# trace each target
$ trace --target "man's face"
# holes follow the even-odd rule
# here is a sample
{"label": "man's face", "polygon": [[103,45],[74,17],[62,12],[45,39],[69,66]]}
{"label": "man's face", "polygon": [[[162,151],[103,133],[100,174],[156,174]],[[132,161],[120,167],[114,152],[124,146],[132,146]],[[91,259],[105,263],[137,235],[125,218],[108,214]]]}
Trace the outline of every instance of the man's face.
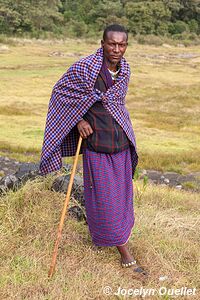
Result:
{"label": "man's face", "polygon": [[122,32],[119,32],[109,31],[107,34],[105,41],[103,39],[101,42],[102,47],[104,51],[104,57],[109,68],[109,65],[117,65],[117,64],[120,60],[124,54],[126,50],[128,44],[127,39],[126,33]]}

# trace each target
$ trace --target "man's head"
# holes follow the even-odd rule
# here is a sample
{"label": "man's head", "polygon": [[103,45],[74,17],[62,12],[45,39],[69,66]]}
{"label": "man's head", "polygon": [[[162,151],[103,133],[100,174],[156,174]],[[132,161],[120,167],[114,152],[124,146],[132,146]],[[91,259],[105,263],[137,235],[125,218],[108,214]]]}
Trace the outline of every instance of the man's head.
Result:
{"label": "man's head", "polygon": [[106,27],[103,34],[103,39],[101,42],[102,47],[104,51],[104,57],[109,68],[110,67],[115,67],[125,53],[128,43],[128,34],[126,30],[123,26],[117,24],[113,24]]}

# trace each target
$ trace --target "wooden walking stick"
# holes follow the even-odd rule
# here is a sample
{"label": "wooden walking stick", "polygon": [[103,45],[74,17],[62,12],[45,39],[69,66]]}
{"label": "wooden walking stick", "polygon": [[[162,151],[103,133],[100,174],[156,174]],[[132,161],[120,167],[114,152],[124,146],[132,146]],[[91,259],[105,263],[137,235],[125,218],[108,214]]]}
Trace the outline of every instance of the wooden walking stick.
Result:
{"label": "wooden walking stick", "polygon": [[67,208],[69,201],[73,183],[75,173],[77,165],[79,153],[80,151],[82,141],[82,137],[80,135],[79,139],[77,149],[73,166],[67,191],[66,198],[63,208],[57,234],[57,239],[55,243],[52,259],[50,269],[48,275],[49,278],[51,278],[54,272],[56,261],[58,250],[59,244],[61,239],[61,235],[62,231]]}

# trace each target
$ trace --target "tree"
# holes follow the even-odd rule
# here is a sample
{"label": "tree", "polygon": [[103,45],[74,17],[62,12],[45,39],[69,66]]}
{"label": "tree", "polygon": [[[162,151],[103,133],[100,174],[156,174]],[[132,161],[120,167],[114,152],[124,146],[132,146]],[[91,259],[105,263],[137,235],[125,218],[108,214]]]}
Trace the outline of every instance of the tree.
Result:
{"label": "tree", "polygon": [[159,30],[159,28],[169,21],[171,16],[171,12],[170,11],[162,1],[142,1],[134,2],[130,1],[132,2],[127,2],[125,6],[125,11],[126,15],[130,21],[129,22],[129,29],[132,33],[137,34],[137,33],[146,34],[158,34]]}
{"label": "tree", "polygon": [[15,33],[23,31],[30,31],[31,29],[31,21],[29,15],[30,7],[30,3],[24,0],[18,1],[13,3],[13,1],[9,0],[0,0],[0,32],[11,33]]}
{"label": "tree", "polygon": [[70,32],[74,31],[75,35],[83,35],[88,34],[88,31],[94,33],[100,31],[107,25],[111,23],[119,23],[125,26],[132,34],[154,34],[159,35],[168,34],[175,34],[186,31],[198,34],[200,33],[200,0],[151,0],[147,1],[135,0],[71,0],[0,0],[0,33],[15,34],[20,34],[24,32],[30,32],[39,36],[40,32],[47,31],[63,33],[61,31]]}
{"label": "tree", "polygon": [[34,30],[53,30],[54,26],[59,25],[57,24],[62,24],[63,17],[59,10],[61,3],[59,0],[38,0],[34,1],[30,0],[19,0],[15,1],[9,0],[0,0],[0,32],[11,33],[18,33],[26,31],[30,32]]}

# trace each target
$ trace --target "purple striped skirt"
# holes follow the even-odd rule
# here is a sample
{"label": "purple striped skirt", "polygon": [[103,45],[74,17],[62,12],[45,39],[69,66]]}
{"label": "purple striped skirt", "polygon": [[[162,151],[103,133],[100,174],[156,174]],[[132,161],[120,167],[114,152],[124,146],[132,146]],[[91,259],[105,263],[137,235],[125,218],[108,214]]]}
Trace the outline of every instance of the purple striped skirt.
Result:
{"label": "purple striped skirt", "polygon": [[114,154],[97,153],[84,148],[83,155],[84,187],[84,195],[87,220],[93,243],[98,246],[113,246],[122,245],[127,242],[134,224],[133,197],[132,168],[130,150],[129,148],[125,150]]}

